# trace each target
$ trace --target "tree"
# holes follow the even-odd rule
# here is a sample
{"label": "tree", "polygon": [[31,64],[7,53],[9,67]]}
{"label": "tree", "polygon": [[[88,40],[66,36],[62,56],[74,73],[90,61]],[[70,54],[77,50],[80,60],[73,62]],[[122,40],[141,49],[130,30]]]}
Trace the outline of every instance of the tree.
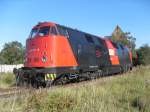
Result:
{"label": "tree", "polygon": [[121,28],[117,25],[115,29],[112,34],[111,39],[112,41],[121,43],[122,44],[129,47],[132,52],[133,64],[134,65],[136,65],[136,57],[137,57],[135,48],[136,44],[135,45],[136,38],[133,37],[130,32],[123,32]]}
{"label": "tree", "polygon": [[22,44],[16,41],[12,41],[14,42],[10,42],[5,44],[3,49],[2,50],[0,54],[0,63],[3,64],[19,64],[23,63],[24,52],[24,48]]}
{"label": "tree", "polygon": [[112,34],[111,39],[113,41],[118,42],[124,45],[127,45],[129,48],[134,49],[135,49],[135,44],[136,38],[133,37],[130,32],[123,32],[121,28],[117,25],[115,29]]}
{"label": "tree", "polygon": [[149,65],[150,65],[150,46],[147,45],[149,44],[146,44],[144,45],[137,50],[138,56],[138,61],[137,59],[138,64]]}
{"label": "tree", "polygon": [[111,39],[112,41],[122,43],[124,45],[126,45],[128,42],[126,37],[124,33],[121,28],[117,25],[115,29],[112,34]]}

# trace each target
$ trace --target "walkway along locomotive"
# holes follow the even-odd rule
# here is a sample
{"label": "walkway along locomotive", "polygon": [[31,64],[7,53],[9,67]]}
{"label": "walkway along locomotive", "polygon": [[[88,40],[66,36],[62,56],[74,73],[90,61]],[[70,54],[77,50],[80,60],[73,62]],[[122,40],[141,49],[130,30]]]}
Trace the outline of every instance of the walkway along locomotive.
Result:
{"label": "walkway along locomotive", "polygon": [[49,22],[44,22],[42,23],[38,23],[38,25],[34,26],[31,32],[29,37],[26,41],[25,63],[23,67],[19,69],[13,69],[16,76],[16,80],[18,85],[26,84],[30,84],[37,87],[42,86],[49,86],[53,84],[65,83],[69,81],[76,80],[97,78],[98,77],[116,73],[125,72],[132,68],[132,56],[131,52],[127,47],[122,45],[118,43],[115,43],[108,39],[103,39],[97,36],[70,28],[57,24]]}

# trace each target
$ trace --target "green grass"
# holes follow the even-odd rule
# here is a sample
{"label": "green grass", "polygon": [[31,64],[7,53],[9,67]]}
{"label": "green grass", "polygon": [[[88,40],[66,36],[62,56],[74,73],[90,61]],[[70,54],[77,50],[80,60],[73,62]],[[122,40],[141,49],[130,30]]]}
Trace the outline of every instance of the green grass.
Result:
{"label": "green grass", "polygon": [[15,83],[15,75],[11,73],[0,73],[0,88],[7,88],[13,86]]}
{"label": "green grass", "polygon": [[145,67],[141,66],[143,67],[138,67],[129,73],[124,74],[122,75],[118,75],[115,77],[109,77],[103,78],[85,83],[80,83],[76,85],[67,87],[58,87],[51,90],[33,90],[23,95],[16,97],[16,100],[10,99],[4,99],[0,100],[0,106],[2,112],[4,111],[9,112],[13,106],[15,112],[19,112],[23,111],[28,112],[149,112],[150,110],[150,66]]}

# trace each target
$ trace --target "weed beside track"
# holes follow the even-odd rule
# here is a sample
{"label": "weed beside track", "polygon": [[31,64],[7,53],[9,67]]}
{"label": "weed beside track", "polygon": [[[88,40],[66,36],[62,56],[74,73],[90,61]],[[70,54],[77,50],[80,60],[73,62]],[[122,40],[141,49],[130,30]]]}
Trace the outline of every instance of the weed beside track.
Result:
{"label": "weed beside track", "polygon": [[124,74],[101,78],[96,80],[89,81],[85,81],[80,83],[76,83],[70,84],[63,86],[59,86],[43,89],[30,89],[29,91],[25,91],[20,94],[21,95],[15,94],[14,97],[8,98],[0,98],[0,108],[1,112],[11,112],[9,111],[18,112],[43,112],[47,111],[52,112],[71,112],[69,111],[76,112],[114,112],[118,111],[123,112],[130,111],[135,112],[139,111],[144,112],[149,112],[150,108],[150,66],[145,66],[147,67],[138,67],[133,69],[133,71]]}

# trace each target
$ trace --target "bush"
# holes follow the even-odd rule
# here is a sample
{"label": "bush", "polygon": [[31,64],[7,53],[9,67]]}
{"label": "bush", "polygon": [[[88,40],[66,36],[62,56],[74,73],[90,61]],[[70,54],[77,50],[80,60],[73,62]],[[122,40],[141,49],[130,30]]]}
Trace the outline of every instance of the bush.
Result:
{"label": "bush", "polygon": [[150,48],[147,44],[145,45],[144,45],[137,50],[138,55],[138,59],[137,62],[138,60],[138,64],[147,65],[149,65],[150,63]]}
{"label": "bush", "polygon": [[75,100],[74,97],[69,94],[65,93],[62,93],[65,91],[60,91],[61,90],[57,91],[56,93],[56,91],[49,94],[47,91],[38,93],[34,92],[28,99],[27,105],[24,110],[28,112],[30,111],[35,112],[42,112],[40,111],[47,112],[62,112],[66,110],[70,110],[73,106],[75,104]]}
{"label": "bush", "polygon": [[11,73],[1,73],[0,76],[0,88],[10,87],[14,85],[15,83],[15,75]]}

